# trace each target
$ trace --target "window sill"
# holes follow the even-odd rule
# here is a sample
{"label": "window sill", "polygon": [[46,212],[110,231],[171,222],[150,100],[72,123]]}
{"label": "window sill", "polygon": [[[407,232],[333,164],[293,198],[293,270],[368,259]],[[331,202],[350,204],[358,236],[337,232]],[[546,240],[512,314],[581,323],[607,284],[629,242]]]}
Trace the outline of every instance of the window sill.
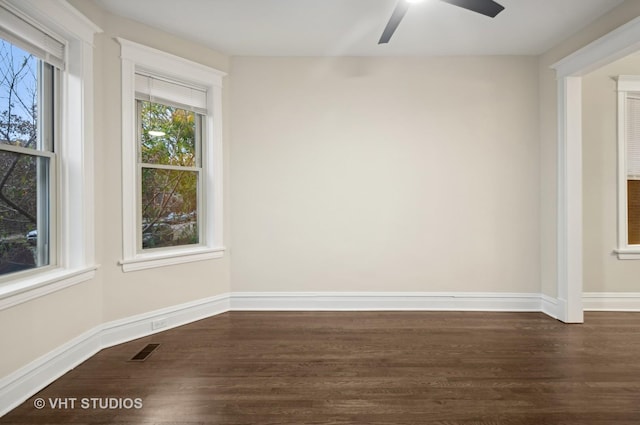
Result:
{"label": "window sill", "polygon": [[200,248],[176,251],[166,253],[140,254],[133,258],[121,260],[119,263],[122,267],[123,272],[128,272],[166,266],[218,258],[223,258],[226,247],[219,247],[217,248]]}
{"label": "window sill", "polygon": [[625,248],[614,250],[614,253],[617,254],[619,260],[640,260],[640,247],[636,248],[635,247],[633,248]]}
{"label": "window sill", "polygon": [[0,311],[28,301],[89,280],[94,278],[98,266],[94,265],[89,267],[71,270],[67,269],[56,269],[32,275],[28,277],[8,282],[0,286]]}

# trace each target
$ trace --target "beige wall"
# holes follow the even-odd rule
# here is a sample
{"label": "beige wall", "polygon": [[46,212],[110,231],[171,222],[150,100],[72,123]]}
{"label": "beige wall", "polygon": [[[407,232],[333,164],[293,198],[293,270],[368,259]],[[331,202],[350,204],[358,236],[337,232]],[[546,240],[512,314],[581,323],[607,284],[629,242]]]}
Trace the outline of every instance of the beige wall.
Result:
{"label": "beige wall", "polygon": [[621,75],[640,75],[640,55],[633,55],[606,66],[583,77],[583,131],[584,235],[584,291],[589,292],[637,292],[640,273],[640,261],[621,261],[611,252],[617,247],[617,103],[616,82],[612,78]]}
{"label": "beige wall", "polygon": [[[540,220],[541,258],[540,271],[542,292],[547,295],[555,297],[557,293],[556,232],[557,204],[557,97],[555,72],[550,68],[556,62],[640,15],[640,1],[634,0],[627,0],[619,6],[590,25],[539,57],[539,63],[540,153]],[[610,247],[600,247],[594,249],[610,249]]]}
{"label": "beige wall", "polygon": [[[96,262],[100,265],[95,279],[16,306],[0,311],[0,340],[4,349],[0,358],[0,377],[8,374],[102,323],[227,292],[230,290],[229,256],[222,259],[205,261],[144,271],[123,273],[117,263],[122,257],[121,164],[121,115],[119,46],[113,37],[121,37],[167,51],[227,72],[230,60],[221,54],[136,23],[106,14],[89,2],[75,0],[70,2],[97,23],[106,32],[95,37],[94,65],[95,77],[95,138]],[[229,146],[225,145],[225,167],[227,170]],[[225,123],[225,141],[229,140],[228,127]],[[226,219],[225,229],[228,240],[230,230]],[[228,107],[228,92],[223,100]]]}
{"label": "beige wall", "polygon": [[231,173],[233,250],[231,258],[234,291],[470,291],[539,292],[539,214],[537,62],[532,57],[403,58],[242,58],[232,60],[232,132]]}
{"label": "beige wall", "polygon": [[102,322],[101,312],[102,308],[101,299],[102,278],[98,276],[95,280],[89,281],[13,307],[0,311],[0,341],[2,341],[2,354],[0,358],[0,378],[5,376],[96,326]]}

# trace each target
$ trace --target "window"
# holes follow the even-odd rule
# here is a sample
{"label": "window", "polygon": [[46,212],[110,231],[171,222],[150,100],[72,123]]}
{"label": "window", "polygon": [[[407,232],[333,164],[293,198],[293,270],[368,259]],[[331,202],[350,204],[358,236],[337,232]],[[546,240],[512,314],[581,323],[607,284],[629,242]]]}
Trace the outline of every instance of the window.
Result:
{"label": "window", "polygon": [[619,222],[618,237],[618,247],[617,251],[619,259],[640,259],[640,76],[619,76],[618,81],[618,195],[619,203],[618,208]]}
{"label": "window", "polygon": [[57,79],[57,69],[51,65],[4,39],[0,38],[0,276],[46,266],[55,262],[55,229],[51,225],[55,210],[54,182],[56,173],[55,140],[53,131],[55,114],[54,83]]}
{"label": "window", "polygon": [[0,310],[90,279],[95,275],[93,220],[93,113],[92,50],[93,35],[101,30],[66,2],[37,2],[26,0],[3,0],[0,4]]}
{"label": "window", "polygon": [[121,46],[122,68],[123,130],[123,258],[120,263],[125,272],[173,264],[221,257],[224,250],[222,243],[222,195],[221,86],[223,73],[199,64],[119,38]]}
{"label": "window", "polygon": [[626,156],[627,212],[627,223],[628,245],[640,245],[640,92],[628,92],[626,102],[627,113],[626,132]]}
{"label": "window", "polygon": [[138,111],[140,178],[140,186],[141,246],[143,250],[148,249],[197,244],[202,240],[198,216],[200,192],[202,186],[201,147],[201,115],[191,111],[159,103],[137,100]]}

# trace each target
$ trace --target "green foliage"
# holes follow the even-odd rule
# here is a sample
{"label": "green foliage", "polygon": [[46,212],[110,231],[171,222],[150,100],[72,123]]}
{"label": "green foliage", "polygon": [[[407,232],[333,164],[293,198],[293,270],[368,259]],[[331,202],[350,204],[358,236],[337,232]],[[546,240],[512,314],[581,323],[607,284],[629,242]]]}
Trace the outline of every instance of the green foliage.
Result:
{"label": "green foliage", "polygon": [[[141,159],[143,163],[192,167],[197,166],[196,159],[195,114],[185,110],[161,104],[146,102],[140,102],[141,132]],[[149,131],[159,131],[166,134],[162,136],[152,136]]]}

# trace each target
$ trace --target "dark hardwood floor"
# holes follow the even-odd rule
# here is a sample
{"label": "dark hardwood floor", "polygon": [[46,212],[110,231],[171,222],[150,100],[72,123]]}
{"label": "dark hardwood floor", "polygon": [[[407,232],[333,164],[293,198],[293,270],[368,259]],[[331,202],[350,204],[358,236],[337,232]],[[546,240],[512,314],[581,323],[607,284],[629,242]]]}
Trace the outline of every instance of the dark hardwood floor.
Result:
{"label": "dark hardwood floor", "polygon": [[[0,424],[230,424],[336,424],[549,425],[640,425],[640,313],[587,313],[585,325],[565,325],[539,313],[356,312],[231,312],[104,350],[62,377],[0,420]],[[149,343],[161,344],[144,362],[128,361]],[[66,399],[68,408],[52,407],[50,403]],[[33,407],[39,397],[46,403],[43,409]]]}

